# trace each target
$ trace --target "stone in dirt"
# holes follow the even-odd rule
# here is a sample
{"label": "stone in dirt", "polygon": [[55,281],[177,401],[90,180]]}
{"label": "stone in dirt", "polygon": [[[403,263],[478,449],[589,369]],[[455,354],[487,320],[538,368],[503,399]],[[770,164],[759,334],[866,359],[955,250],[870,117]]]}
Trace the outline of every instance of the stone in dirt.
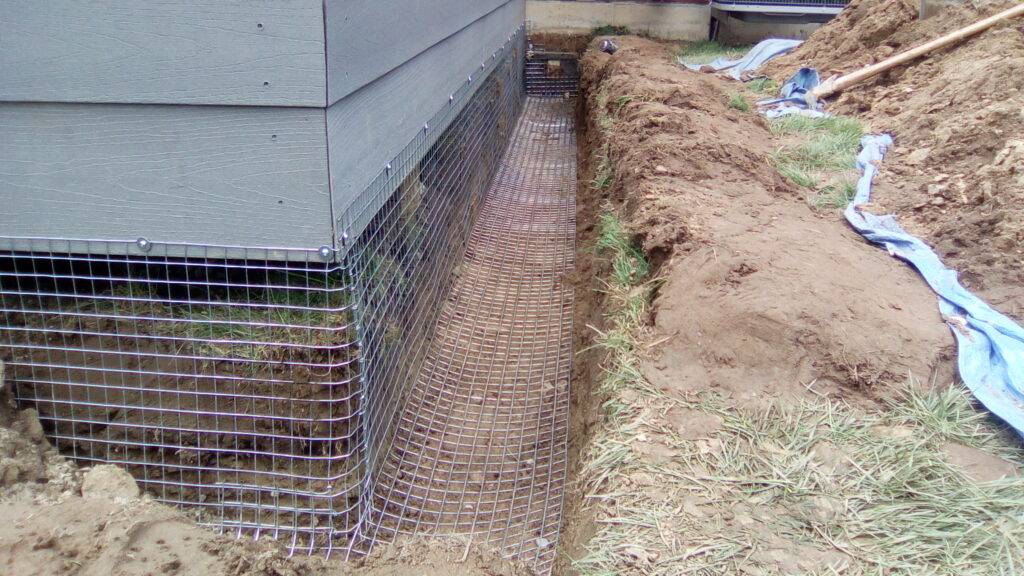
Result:
{"label": "stone in dirt", "polygon": [[85,473],[82,485],[82,495],[87,498],[101,497],[99,498],[137,498],[140,494],[140,490],[134,479],[126,470],[114,465],[105,464],[95,466]]}
{"label": "stone in dirt", "polygon": [[968,478],[977,483],[993,482],[1019,473],[1014,464],[987,452],[976,448],[953,442],[942,445],[942,453],[948,461],[963,472]]}

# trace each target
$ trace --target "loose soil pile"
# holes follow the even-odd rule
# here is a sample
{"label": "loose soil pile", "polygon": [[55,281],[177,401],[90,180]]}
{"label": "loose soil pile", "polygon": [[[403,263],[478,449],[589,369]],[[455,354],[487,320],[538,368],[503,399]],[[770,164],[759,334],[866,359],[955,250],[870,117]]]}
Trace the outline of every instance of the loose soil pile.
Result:
{"label": "loose soil pile", "polygon": [[[844,92],[828,107],[832,112],[865,118],[871,131],[893,133],[897,146],[885,160],[874,198],[875,210],[896,213],[906,228],[934,246],[949,266],[959,270],[964,284],[1002,312],[1024,321],[1024,266],[1024,92],[1024,20],[1019,18],[1002,23],[979,35],[892,70]],[[1015,5],[1014,0],[984,0],[956,3],[924,21],[917,20],[918,2],[907,0],[854,0],[837,18],[811,35],[801,47],[769,64],[765,71],[780,83],[799,66],[816,67],[825,77],[851,71],[925,42]]]}
{"label": "loose soil pile", "polygon": [[627,226],[642,238],[643,249],[653,257],[665,282],[654,304],[652,355],[644,373],[651,382],[671,393],[714,388],[741,403],[786,396],[804,397],[812,392],[846,397],[856,404],[905,384],[908,373],[928,381],[939,369],[948,378],[951,338],[938,316],[933,295],[913,270],[863,241],[835,213],[815,213],[769,163],[777,143],[761,116],[727,107],[736,85],[714,76],[687,71],[669,61],[664,45],[633,38],[622,38],[621,49],[614,57],[592,50],[584,59],[584,88],[589,95],[588,138],[592,149],[605,156],[616,180],[609,197],[622,204]]}
{"label": "loose soil pile", "polygon": [[168,575],[221,576],[310,576],[332,574],[376,576],[521,576],[530,572],[460,539],[398,544],[377,549],[371,556],[352,564],[343,563],[338,552],[328,561],[321,555],[289,554],[282,544],[265,537],[258,541],[226,535],[196,525],[190,518],[141,494],[131,475],[116,466],[105,465],[82,470],[62,457],[47,441],[35,410],[15,411],[3,386],[3,366],[0,362],[0,519],[0,573],[20,576],[95,575],[133,576]]}

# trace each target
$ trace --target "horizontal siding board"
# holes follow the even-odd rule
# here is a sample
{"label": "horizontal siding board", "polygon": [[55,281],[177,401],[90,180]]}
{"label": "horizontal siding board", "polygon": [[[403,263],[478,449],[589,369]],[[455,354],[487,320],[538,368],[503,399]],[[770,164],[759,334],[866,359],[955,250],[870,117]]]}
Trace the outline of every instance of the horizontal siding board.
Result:
{"label": "horizontal siding board", "polygon": [[327,169],[324,109],[296,108],[0,103],[0,210],[0,236],[116,240],[131,241],[142,236],[156,242],[235,246],[316,248],[333,242]]}
{"label": "horizontal siding board", "polygon": [[502,0],[325,0],[328,79],[328,102],[332,104],[397,67],[509,1]]}
{"label": "horizontal siding board", "polygon": [[327,109],[328,142],[334,217],[341,219],[356,201],[389,161],[398,155],[436,113],[449,104],[448,95],[456,91],[496,49],[503,45],[524,21],[524,0],[511,0],[473,24],[426,50],[396,69],[336,103]]}
{"label": "horizontal siding board", "polygon": [[53,102],[155,103],[282,106],[326,106],[326,70],[322,0],[3,0],[0,4],[0,101]]}

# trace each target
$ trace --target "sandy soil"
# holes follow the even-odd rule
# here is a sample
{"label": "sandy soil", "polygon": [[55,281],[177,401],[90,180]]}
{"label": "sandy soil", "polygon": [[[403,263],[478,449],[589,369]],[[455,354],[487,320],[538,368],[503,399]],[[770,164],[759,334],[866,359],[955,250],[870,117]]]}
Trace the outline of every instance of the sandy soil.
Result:
{"label": "sandy soil", "polygon": [[[840,396],[858,404],[903,385],[909,372],[924,380],[950,378],[951,338],[936,309],[934,296],[913,270],[863,241],[834,213],[814,212],[768,162],[776,143],[762,117],[726,107],[733,84],[713,76],[684,70],[668,61],[664,45],[622,37],[621,50],[613,57],[593,50],[583,59],[584,83],[593,109],[597,109],[599,90],[605,91],[606,109],[593,111],[587,138],[604,138],[616,177],[612,197],[623,205],[629,228],[640,235],[666,281],[653,305],[651,356],[643,374],[654,384],[674,394],[711,387],[742,404],[782,397],[803,397],[813,393]],[[608,136],[594,125],[601,112],[617,118]]]}
{"label": "sandy soil", "polygon": [[[15,411],[8,395],[0,385],[0,519],[0,573],[14,576],[99,575],[130,576],[170,575],[193,576],[310,576],[330,574],[348,574],[372,576],[521,576],[530,572],[460,539],[402,543],[376,549],[371,556],[346,565],[337,553],[331,558],[298,554],[290,557],[282,544],[264,536],[258,541],[226,535],[196,525],[189,517],[142,494],[131,475],[109,464],[82,470],[56,452],[47,441],[34,410]],[[0,383],[3,383],[3,366],[0,362]]]}
{"label": "sandy soil", "polygon": [[[865,119],[870,130],[893,133],[897,146],[885,161],[874,199],[881,211],[895,212],[905,227],[934,246],[949,265],[959,270],[964,284],[1002,312],[1024,321],[1024,292],[1019,288],[1024,280],[1024,132],[1024,29],[1019,18],[1001,24],[979,35],[881,75],[843,93],[829,106],[832,111]],[[1013,0],[982,0],[953,4],[926,21],[917,21],[918,3],[908,0],[854,0],[837,19],[815,32],[799,49],[768,64],[766,72],[780,82],[800,66],[820,69],[824,76],[849,72],[969,24],[1016,4]]]}
{"label": "sandy soil", "polygon": [[[906,386],[909,375],[923,381],[950,382],[954,377],[952,337],[937,312],[934,295],[912,269],[865,242],[844,223],[838,211],[813,211],[792,184],[778,176],[769,159],[778,144],[762,117],[726,106],[737,86],[732,81],[683,69],[671,61],[667,45],[637,38],[620,37],[620,51],[611,57],[590,47],[580,64],[583,72],[581,120],[580,246],[593,245],[595,216],[605,204],[621,213],[629,230],[637,235],[662,281],[645,332],[643,376],[669,398],[690,398],[712,390],[727,403],[759,410],[776,402],[829,397],[860,409],[874,409]],[[773,533],[774,520],[763,517],[765,553],[755,561],[780,573],[812,573],[836,561],[836,555],[783,542]],[[679,407],[663,411],[642,410],[645,429],[672,430],[679,438],[712,444],[724,421],[714,415]],[[601,353],[593,350],[579,355],[576,368],[576,466],[586,466],[584,451],[601,401],[584,387],[598,376]],[[587,350],[589,326],[601,327],[600,277],[608,275],[600,258],[583,258],[578,266],[578,349]],[[566,521],[566,555],[577,559],[602,522],[601,512],[579,509],[584,498],[578,485]],[[646,441],[636,444],[640,461],[657,466],[673,459],[672,449],[656,435],[646,434]],[[656,502],[670,496],[671,487],[642,474],[632,475],[618,490],[648,492]],[[603,168],[614,171],[614,185],[598,192],[590,182]],[[713,514],[714,518],[760,517],[754,508]],[[642,573],[645,560],[641,553],[634,568]],[[613,401],[630,403],[629,392]],[[689,512],[685,499],[677,503]]]}

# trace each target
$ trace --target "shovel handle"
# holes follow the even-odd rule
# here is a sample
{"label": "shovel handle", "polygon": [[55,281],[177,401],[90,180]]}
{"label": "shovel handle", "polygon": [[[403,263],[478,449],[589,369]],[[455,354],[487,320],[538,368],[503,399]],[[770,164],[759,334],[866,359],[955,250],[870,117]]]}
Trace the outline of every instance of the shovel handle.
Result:
{"label": "shovel handle", "polygon": [[933,40],[874,64],[865,67],[822,84],[812,90],[811,93],[814,98],[824,98],[896,66],[940,48],[981,32],[1004,20],[1024,14],[1024,2],[1016,6]]}

